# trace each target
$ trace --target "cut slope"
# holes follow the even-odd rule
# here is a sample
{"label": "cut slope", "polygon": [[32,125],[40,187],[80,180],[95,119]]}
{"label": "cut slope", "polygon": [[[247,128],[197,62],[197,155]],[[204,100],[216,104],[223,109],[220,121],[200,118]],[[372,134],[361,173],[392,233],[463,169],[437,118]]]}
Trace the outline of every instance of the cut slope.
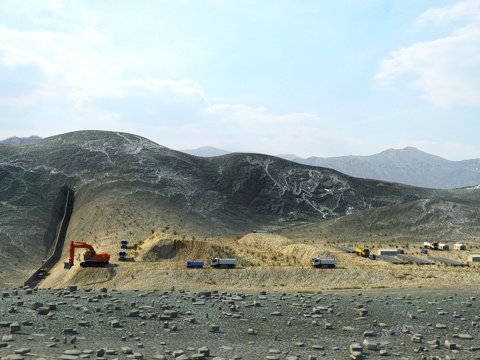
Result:
{"label": "cut slope", "polygon": [[324,249],[314,245],[306,244],[294,243],[289,239],[283,236],[272,234],[251,233],[245,236],[237,242],[242,245],[257,249],[261,252],[265,252],[275,256],[275,254],[285,257],[294,259],[304,264],[308,264],[311,258],[315,257],[326,258],[335,258],[332,254]]}

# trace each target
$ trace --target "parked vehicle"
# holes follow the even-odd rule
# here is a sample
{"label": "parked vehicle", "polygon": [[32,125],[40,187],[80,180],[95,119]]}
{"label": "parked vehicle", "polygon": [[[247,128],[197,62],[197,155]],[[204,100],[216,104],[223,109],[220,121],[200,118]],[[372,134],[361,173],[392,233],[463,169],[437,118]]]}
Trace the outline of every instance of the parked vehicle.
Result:
{"label": "parked vehicle", "polygon": [[367,248],[360,247],[356,247],[355,251],[356,255],[364,257],[369,257],[370,253],[370,250]]}
{"label": "parked vehicle", "polygon": [[123,249],[119,251],[119,261],[126,261],[127,259],[127,254],[126,250]]}
{"label": "parked vehicle", "polygon": [[436,242],[424,242],[424,248],[434,250],[438,250],[438,243]]}
{"label": "parked vehicle", "polygon": [[420,253],[423,254],[428,254],[428,250],[426,249],[420,249]]}
{"label": "parked vehicle", "polygon": [[44,267],[42,268],[41,268],[37,275],[38,278],[43,278],[48,275],[49,275],[49,271],[48,268]]}
{"label": "parked vehicle", "polygon": [[371,254],[367,257],[371,260],[376,260],[376,255],[375,254]]}
{"label": "parked vehicle", "polygon": [[397,249],[397,254],[404,254],[404,250],[400,248]]}
{"label": "parked vehicle", "polygon": [[122,249],[126,249],[128,246],[128,241],[126,240],[121,240],[120,243]]}
{"label": "parked vehicle", "polygon": [[223,268],[221,267],[229,268],[233,268],[235,267],[237,263],[237,259],[228,259],[212,258],[210,264],[212,267],[217,268]]}
{"label": "parked vehicle", "polygon": [[312,258],[312,260],[311,262],[313,267],[320,268],[335,268],[338,261],[335,259],[326,259],[316,258]]}
{"label": "parked vehicle", "polygon": [[187,261],[186,266],[188,268],[203,268],[204,266],[204,262],[196,261]]}

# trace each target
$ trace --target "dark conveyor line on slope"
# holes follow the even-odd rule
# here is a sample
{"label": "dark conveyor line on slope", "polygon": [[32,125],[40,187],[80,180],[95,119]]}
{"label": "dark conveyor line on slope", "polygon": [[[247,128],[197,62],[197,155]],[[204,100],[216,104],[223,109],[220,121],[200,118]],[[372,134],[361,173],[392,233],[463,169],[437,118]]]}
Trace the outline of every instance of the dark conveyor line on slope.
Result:
{"label": "dark conveyor line on slope", "polygon": [[24,282],[24,286],[30,286],[38,284],[41,279],[38,274],[44,274],[44,269],[51,269],[61,258],[63,246],[64,244],[69,223],[73,210],[75,196],[73,190],[65,185],[60,191],[59,196],[65,196],[65,201],[61,202],[63,209],[63,216],[56,224],[56,225],[60,224],[55,235],[53,250],[52,254],[43,262],[39,268],[35,270],[33,274]]}

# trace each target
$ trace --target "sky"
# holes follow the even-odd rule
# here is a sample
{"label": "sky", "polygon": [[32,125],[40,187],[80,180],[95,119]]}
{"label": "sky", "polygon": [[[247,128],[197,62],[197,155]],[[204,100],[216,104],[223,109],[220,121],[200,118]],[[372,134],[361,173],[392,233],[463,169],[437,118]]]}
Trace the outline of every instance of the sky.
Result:
{"label": "sky", "polygon": [[47,137],[77,130],[108,130],[137,134],[169,148],[183,150],[209,146],[234,152],[255,152],[272,155],[293,154],[302,157],[318,156],[371,155],[392,148],[399,149],[409,146],[452,160],[480,158],[480,1],[419,0],[240,0],[102,0],[0,0],[0,139],[35,135]]}

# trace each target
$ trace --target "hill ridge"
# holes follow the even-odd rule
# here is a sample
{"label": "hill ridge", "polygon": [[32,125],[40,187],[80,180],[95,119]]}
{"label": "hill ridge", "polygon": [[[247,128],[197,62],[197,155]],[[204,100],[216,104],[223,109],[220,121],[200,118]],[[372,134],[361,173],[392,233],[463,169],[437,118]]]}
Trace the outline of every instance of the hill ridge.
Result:
{"label": "hill ridge", "polygon": [[[458,219],[451,212],[461,213],[466,234],[476,229],[473,225],[478,218],[479,193],[475,190],[433,190],[380,181],[355,178],[331,169],[299,164],[271,156],[259,154],[232,154],[211,158],[200,158],[167,148],[140,136],[118,132],[92,131],[79,131],[46,138],[24,146],[0,146],[0,217],[1,221],[0,242],[0,271],[9,272],[8,284],[25,279],[45,258],[53,241],[46,229],[55,221],[58,210],[58,195],[66,185],[75,192],[75,203],[65,241],[84,241],[103,251],[116,254],[120,238],[139,243],[158,231],[180,237],[184,240],[214,239],[218,237],[241,237],[252,229],[260,228],[279,232],[309,224],[315,225],[341,218],[359,219],[365,212],[375,214],[377,224],[392,216],[395,211],[408,211],[404,205],[421,201],[437,202],[438,216],[430,217],[440,229],[448,228]],[[410,219],[398,225],[415,231]],[[421,212],[428,212],[427,208],[417,208]],[[368,232],[368,227],[361,231]]]}

